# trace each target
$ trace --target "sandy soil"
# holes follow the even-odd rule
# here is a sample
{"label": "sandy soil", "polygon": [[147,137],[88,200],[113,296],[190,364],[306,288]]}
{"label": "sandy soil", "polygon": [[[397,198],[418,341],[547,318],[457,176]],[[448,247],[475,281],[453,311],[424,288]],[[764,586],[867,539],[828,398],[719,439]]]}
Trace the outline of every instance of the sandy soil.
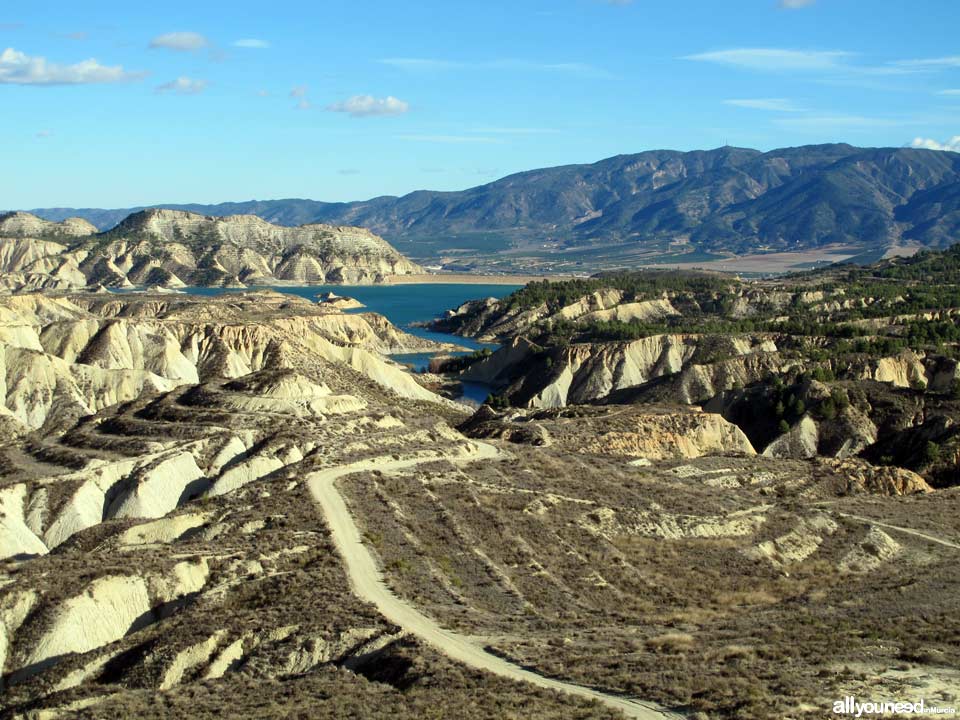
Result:
{"label": "sandy soil", "polygon": [[[423,463],[436,461],[436,456],[393,461],[371,460],[333,468],[309,475],[308,482],[311,493],[322,511],[337,549],[343,557],[353,590],[358,597],[373,604],[387,619],[436,648],[454,660],[475,668],[515,680],[528,682],[541,687],[596,700],[631,717],[641,720],[661,720],[681,717],[654,704],[603,693],[583,686],[551,679],[521,668],[473,644],[467,637],[442,628],[434,621],[395,595],[386,585],[375,560],[362,541],[360,532],[335,484],[338,478],[355,473],[374,470],[386,471],[407,468]],[[500,452],[490,444],[476,443],[480,454],[462,461],[496,458]]]}

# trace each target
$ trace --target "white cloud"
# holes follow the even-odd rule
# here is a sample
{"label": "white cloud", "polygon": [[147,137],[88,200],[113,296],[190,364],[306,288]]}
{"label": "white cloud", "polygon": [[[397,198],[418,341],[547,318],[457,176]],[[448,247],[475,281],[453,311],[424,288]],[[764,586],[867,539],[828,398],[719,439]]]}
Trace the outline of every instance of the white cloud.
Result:
{"label": "white cloud", "polygon": [[778,112],[801,112],[803,109],[795,105],[791,100],[783,98],[764,98],[762,99],[734,99],[724,100],[724,104],[742,108]]}
{"label": "white cloud", "polygon": [[205,48],[209,46],[209,42],[206,37],[198,33],[185,31],[181,32],[173,32],[160,35],[151,40],[149,47],[155,49],[159,48],[177,51],[196,51]]}
{"label": "white cloud", "polygon": [[503,139],[469,135],[470,136],[450,135],[403,135],[398,138],[405,141],[437,143],[442,144],[503,144]]}
{"label": "white cloud", "polygon": [[0,84],[41,85],[70,85],[125,82],[143,77],[144,73],[128,72],[120,66],[104,66],[94,59],[89,59],[70,65],[64,65],[48,62],[45,58],[37,56],[29,56],[12,48],[7,48],[0,55]]}
{"label": "white cloud", "polygon": [[290,97],[295,98],[300,98],[305,97],[308,91],[308,86],[304,85],[299,85],[293,87],[290,92]]}
{"label": "white cloud", "polygon": [[830,70],[843,68],[843,63],[853,54],[843,51],[816,51],[770,48],[736,48],[684,56],[683,59],[713,63],[756,70]]}
{"label": "white cloud", "polygon": [[910,147],[914,148],[918,148],[943,151],[960,152],[960,135],[956,135],[943,143],[927,138],[917,137],[910,143]]}
{"label": "white cloud", "polygon": [[246,39],[240,39],[234,42],[233,46],[241,48],[256,49],[266,49],[271,47],[271,45],[268,41],[252,38],[248,38]]}
{"label": "white cloud", "polygon": [[408,103],[392,96],[384,98],[376,98],[370,95],[357,95],[342,101],[337,102],[327,106],[327,111],[346,113],[353,117],[360,117],[395,116],[403,114],[409,111]]}
{"label": "white cloud", "polygon": [[299,100],[295,107],[298,110],[308,110],[313,107],[312,103],[308,100],[304,98]]}
{"label": "white cloud", "polygon": [[960,96],[960,89],[945,89],[937,93],[938,95],[949,96]]}
{"label": "white cloud", "polygon": [[786,9],[799,9],[813,5],[817,0],[779,0],[779,7]]}
{"label": "white cloud", "polygon": [[208,83],[206,80],[189,78],[181,76],[176,79],[158,86],[155,92],[164,93],[170,92],[181,95],[194,95],[202,93],[207,87]]}

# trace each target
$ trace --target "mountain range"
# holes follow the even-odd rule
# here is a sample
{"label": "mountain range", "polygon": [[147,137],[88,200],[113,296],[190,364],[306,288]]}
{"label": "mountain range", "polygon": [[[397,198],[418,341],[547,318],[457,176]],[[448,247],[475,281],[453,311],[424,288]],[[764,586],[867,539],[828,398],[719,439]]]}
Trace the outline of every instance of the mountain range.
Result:
{"label": "mountain range", "polygon": [[[360,202],[330,203],[299,199],[157,206],[211,215],[251,214],[280,225],[323,224],[365,226],[414,257],[435,256],[451,249],[505,249],[550,242],[566,252],[613,244],[628,249],[663,249],[680,244],[690,250],[739,253],[770,250],[807,250],[840,243],[873,251],[903,244],[945,248],[960,238],[960,153],[904,148],[859,148],[841,143],[780,149],[767,152],[731,147],[689,152],[662,150],[615,156],[592,164],[563,166],[518,173],[484,185],[457,192],[417,191],[401,197],[383,196]],[[81,216],[105,231],[139,208],[117,210],[49,208],[30,211],[52,221]]]}

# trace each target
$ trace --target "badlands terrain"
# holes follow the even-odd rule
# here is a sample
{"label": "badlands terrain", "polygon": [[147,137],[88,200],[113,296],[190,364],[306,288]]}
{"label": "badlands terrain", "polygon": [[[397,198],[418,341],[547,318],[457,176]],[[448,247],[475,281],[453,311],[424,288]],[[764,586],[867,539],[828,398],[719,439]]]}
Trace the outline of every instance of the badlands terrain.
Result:
{"label": "badlands terrain", "polygon": [[253,215],[212,217],[174,210],[146,210],[131,215],[103,234],[87,221],[75,217],[54,223],[23,212],[0,214],[0,287],[16,290],[82,288],[95,283],[110,287],[159,286],[170,288],[190,286],[237,287],[283,283],[325,283],[365,284],[383,281],[388,276],[421,272],[420,268],[407,260],[382,239],[362,228],[313,224],[296,227],[275,226]]}
{"label": "badlands terrain", "polygon": [[[436,360],[430,374],[414,375],[388,358],[388,353],[454,351],[406,334],[381,317],[270,291],[205,298],[154,292],[114,294],[68,288],[0,296],[0,555],[0,713],[11,718],[311,717],[420,718],[822,718],[842,696],[960,704],[960,490],[956,483],[958,409],[953,255],[941,255],[771,284],[745,284],[712,276],[630,275],[528,287],[501,301],[480,300],[450,312],[439,327],[505,343],[497,353]],[[479,411],[453,401],[457,382],[482,379],[495,389]],[[36,272],[50,278],[80,255]]]}

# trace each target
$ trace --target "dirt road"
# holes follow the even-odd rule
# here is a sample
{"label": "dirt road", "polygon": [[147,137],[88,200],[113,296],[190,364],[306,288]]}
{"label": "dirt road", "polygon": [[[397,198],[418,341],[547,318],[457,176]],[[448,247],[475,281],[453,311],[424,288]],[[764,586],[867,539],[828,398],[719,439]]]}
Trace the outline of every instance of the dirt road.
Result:
{"label": "dirt road", "polygon": [[[397,597],[385,584],[375,559],[362,541],[360,532],[335,484],[338,478],[363,471],[403,469],[440,459],[435,456],[400,460],[373,460],[337,467],[311,474],[307,479],[310,491],[321,509],[337,548],[344,560],[353,589],[357,596],[375,605],[387,619],[436,648],[452,659],[472,667],[516,680],[528,682],[541,687],[596,700],[623,713],[627,717],[643,720],[660,720],[684,717],[653,704],[605,693],[575,684],[554,680],[524,669],[490,653],[457,633],[443,628],[403,599]],[[466,462],[497,457],[500,451],[488,444],[476,443],[478,454],[468,458],[455,458],[450,462]]]}
{"label": "dirt road", "polygon": [[936,544],[960,550],[960,544],[959,544],[913,529],[889,524],[872,518],[843,512],[838,512],[840,516],[845,517],[891,530],[915,536]]}

